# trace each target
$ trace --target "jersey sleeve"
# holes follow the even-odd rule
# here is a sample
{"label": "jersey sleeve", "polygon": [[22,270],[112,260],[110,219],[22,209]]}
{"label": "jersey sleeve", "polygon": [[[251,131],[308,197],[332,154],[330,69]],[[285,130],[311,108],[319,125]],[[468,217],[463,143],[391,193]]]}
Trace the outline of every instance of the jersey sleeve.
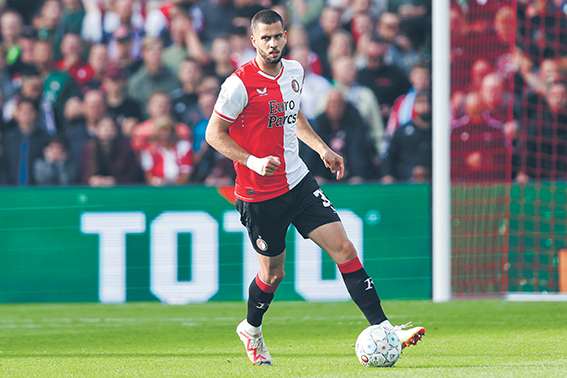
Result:
{"label": "jersey sleeve", "polygon": [[247,91],[241,79],[238,76],[234,75],[226,79],[221,88],[221,90],[214,108],[215,114],[224,120],[232,123],[236,120],[248,102],[248,98]]}

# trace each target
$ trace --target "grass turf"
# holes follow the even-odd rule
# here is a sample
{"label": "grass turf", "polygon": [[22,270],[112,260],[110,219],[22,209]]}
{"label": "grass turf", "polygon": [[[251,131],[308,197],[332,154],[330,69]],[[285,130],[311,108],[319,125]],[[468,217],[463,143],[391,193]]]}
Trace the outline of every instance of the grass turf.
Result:
{"label": "grass turf", "polygon": [[131,303],[123,305],[80,304],[0,305],[0,377],[311,377],[567,377],[567,303],[520,303],[497,300],[455,301],[443,304],[435,304],[428,301],[385,301],[383,305],[393,323],[400,324],[411,320],[417,325],[425,325],[427,333],[423,341],[407,349],[393,368],[365,368],[357,362],[354,352],[354,343],[358,334],[367,324],[353,303],[274,302],[264,321],[265,338],[275,363],[274,367],[253,367],[247,359],[242,344],[234,332],[245,311],[244,303],[211,303],[183,306],[165,306],[158,303]]}

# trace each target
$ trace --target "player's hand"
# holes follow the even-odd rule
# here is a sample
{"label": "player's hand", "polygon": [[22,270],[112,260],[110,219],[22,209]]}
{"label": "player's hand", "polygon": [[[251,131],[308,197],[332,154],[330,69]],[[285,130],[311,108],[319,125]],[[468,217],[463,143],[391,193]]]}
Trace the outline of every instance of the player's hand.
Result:
{"label": "player's hand", "polygon": [[271,155],[263,158],[259,158],[252,155],[250,155],[247,160],[246,165],[247,167],[262,176],[267,176],[265,177],[273,176],[275,171],[278,169],[281,164],[279,157]]}
{"label": "player's hand", "polygon": [[333,174],[336,174],[336,179],[339,180],[343,178],[344,172],[344,161],[342,157],[333,151],[329,149],[322,154],[321,157],[326,167],[330,169]]}
{"label": "player's hand", "polygon": [[273,176],[275,172],[279,167],[281,164],[279,157],[275,156],[268,156],[264,158],[263,159],[262,176],[267,176],[265,177]]}

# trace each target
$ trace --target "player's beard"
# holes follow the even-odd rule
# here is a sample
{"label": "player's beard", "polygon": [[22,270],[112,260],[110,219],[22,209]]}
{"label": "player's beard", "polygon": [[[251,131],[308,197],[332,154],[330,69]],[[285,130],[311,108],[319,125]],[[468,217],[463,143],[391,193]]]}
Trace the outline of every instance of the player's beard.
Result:
{"label": "player's beard", "polygon": [[267,54],[260,50],[258,50],[258,52],[260,55],[267,63],[275,65],[279,64],[283,56],[282,50],[280,50],[280,53],[278,57],[277,58],[273,58],[271,57]]}

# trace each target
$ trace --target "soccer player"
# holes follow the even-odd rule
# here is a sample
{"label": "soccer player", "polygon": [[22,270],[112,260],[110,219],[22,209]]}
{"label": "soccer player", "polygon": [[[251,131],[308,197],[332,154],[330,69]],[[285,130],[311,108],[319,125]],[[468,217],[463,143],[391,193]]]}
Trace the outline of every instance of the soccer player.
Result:
{"label": "soccer player", "polygon": [[345,172],[343,158],[330,149],[313,130],[299,108],[304,74],[302,66],[296,61],[281,59],[287,39],[281,16],[270,10],[261,10],[251,20],[251,40],[257,52],[256,57],[242,66],[224,82],[206,132],[206,140],[213,148],[233,160],[237,175],[235,187],[236,205],[260,261],[260,271],[250,285],[247,316],[235,330],[245,346],[249,359],[256,365],[273,365],[262,335],[262,319],[273,299],[274,293],[284,277],[285,237],[289,225],[293,224],[304,238],[310,238],[326,252],[338,266],[348,291],[369,322],[394,328],[403,346],[414,344],[426,333],[424,327],[416,327],[406,330],[399,326],[393,327],[384,313],[372,280],[364,270],[353,245],[347,237],[336,211],[298,155],[298,138],[319,154],[324,163],[340,180]]}

